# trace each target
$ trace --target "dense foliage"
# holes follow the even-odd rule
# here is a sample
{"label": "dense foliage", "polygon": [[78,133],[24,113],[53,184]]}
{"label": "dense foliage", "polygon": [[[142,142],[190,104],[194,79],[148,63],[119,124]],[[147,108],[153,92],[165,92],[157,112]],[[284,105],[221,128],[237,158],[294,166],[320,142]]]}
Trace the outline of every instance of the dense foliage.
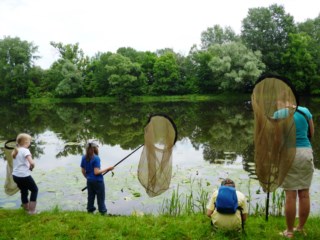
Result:
{"label": "dense foliage", "polygon": [[201,46],[192,45],[187,56],[176,53],[171,49],[161,49],[154,52],[142,52],[129,47],[121,47],[115,52],[98,53],[90,59],[80,48],[78,44],[49,43],[59,52],[59,59],[52,64],[49,69],[42,69],[34,64],[37,50],[37,46],[19,38],[7,36],[0,40],[0,99],[15,100],[26,98],[53,97],[65,98],[84,97],[97,97],[112,96],[121,99],[126,99],[132,96],[151,95],[175,95],[205,93],[212,94],[219,92],[250,92],[255,81],[260,75],[267,72],[286,76],[292,80],[299,92],[307,95],[320,93],[320,15],[314,19],[309,19],[301,23],[295,23],[293,17],[285,11],[283,6],[275,4],[268,7],[262,7],[249,9],[248,14],[242,21],[241,32],[239,36],[229,27],[223,28],[216,24],[201,33]]}

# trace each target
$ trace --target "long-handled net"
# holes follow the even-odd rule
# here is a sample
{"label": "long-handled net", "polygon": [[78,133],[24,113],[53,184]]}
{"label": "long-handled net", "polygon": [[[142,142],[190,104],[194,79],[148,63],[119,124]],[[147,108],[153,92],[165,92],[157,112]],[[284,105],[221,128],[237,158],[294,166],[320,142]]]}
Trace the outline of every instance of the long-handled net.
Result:
{"label": "long-handled net", "polygon": [[295,156],[296,150],[296,130],[293,117],[295,111],[298,105],[298,99],[295,90],[289,80],[282,77],[269,75],[259,78],[255,85],[251,99],[254,112],[254,142],[255,150],[254,154],[256,173],[264,192],[267,192],[267,196],[266,219],[268,220],[269,193],[275,191],[281,185],[291,166]]}
{"label": "long-handled net", "polygon": [[[150,116],[144,129],[144,137],[145,143],[141,145],[128,155],[114,165],[114,168],[142,147],[144,147],[142,151],[138,168],[138,178],[143,187],[146,189],[147,194],[151,197],[159,195],[168,189],[170,184],[172,173],[172,153],[173,147],[177,139],[177,129],[175,124],[171,118],[164,114],[154,114]],[[83,191],[88,188],[85,187],[81,190]]]}
{"label": "long-handled net", "polygon": [[147,125],[145,128],[145,132],[144,136],[145,142],[143,150],[141,154],[138,170],[138,178],[140,182],[146,190],[147,194],[151,197],[158,196],[169,188],[172,174],[172,153],[173,147],[177,139],[177,130],[173,121],[167,116],[163,114],[156,114],[151,116],[150,117]]}
{"label": "long-handled net", "polygon": [[5,142],[3,151],[5,155],[5,160],[7,161],[6,172],[6,177],[4,187],[5,193],[10,196],[11,196],[18,192],[19,190],[18,186],[16,184],[13,179],[12,175],[13,167],[13,158],[11,154],[16,144],[16,140],[14,139],[13,139]]}

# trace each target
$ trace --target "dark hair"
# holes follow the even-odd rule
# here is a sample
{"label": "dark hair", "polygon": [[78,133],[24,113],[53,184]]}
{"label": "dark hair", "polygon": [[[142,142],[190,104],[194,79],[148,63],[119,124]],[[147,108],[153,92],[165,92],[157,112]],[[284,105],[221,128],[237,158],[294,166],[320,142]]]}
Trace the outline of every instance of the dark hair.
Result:
{"label": "dark hair", "polygon": [[221,183],[221,186],[225,186],[226,185],[231,186],[235,188],[235,184],[234,181],[228,178],[224,179]]}
{"label": "dark hair", "polygon": [[97,144],[93,143],[92,144],[91,142],[87,144],[86,151],[86,160],[89,161],[93,158],[94,155],[98,155],[99,153]]}
{"label": "dark hair", "polygon": [[290,80],[286,77],[277,75],[277,74],[270,73],[266,73],[266,74],[261,75],[255,83],[254,87],[256,85],[263,80],[267,78],[275,78],[280,80],[286,83],[291,89],[296,99],[296,103],[298,107],[299,103],[299,96],[295,88],[295,87]]}

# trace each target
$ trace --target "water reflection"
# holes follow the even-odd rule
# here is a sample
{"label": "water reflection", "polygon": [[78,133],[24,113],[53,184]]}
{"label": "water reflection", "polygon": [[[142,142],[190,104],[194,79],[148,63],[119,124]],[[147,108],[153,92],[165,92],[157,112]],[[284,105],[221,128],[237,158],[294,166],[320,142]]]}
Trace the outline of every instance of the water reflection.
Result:
{"label": "water reflection", "polygon": [[[0,108],[0,124],[5,127],[0,128],[0,142],[13,138],[20,132],[28,132],[36,139],[31,151],[38,162],[38,168],[53,170],[60,167],[60,171],[67,171],[66,169],[73,169],[79,170],[79,163],[85,142],[89,139],[96,139],[100,142],[101,148],[100,152],[103,158],[115,160],[107,165],[114,164],[133,150],[144,143],[144,127],[150,114],[159,113],[166,113],[173,119],[178,129],[178,139],[174,162],[176,170],[173,175],[178,176],[179,170],[182,166],[194,175],[199,177],[205,169],[203,161],[210,165],[222,165],[221,172],[231,172],[227,169],[234,167],[243,169],[249,178],[256,179],[254,169],[253,150],[253,113],[245,102],[228,103],[207,101],[203,102],[132,103],[126,104],[109,103],[89,104],[55,104],[11,105],[2,104]],[[320,136],[316,135],[313,141],[315,160],[315,166],[318,170],[320,166],[318,159]],[[307,105],[314,116],[315,126],[320,126],[317,111],[316,104],[311,101]],[[136,164],[140,160],[136,157],[123,165],[126,170],[132,168],[133,161]],[[84,181],[77,179],[81,175],[73,175],[72,181]],[[212,181],[216,181],[220,177],[215,175]],[[2,167],[0,176],[4,176],[4,171]],[[0,158],[5,157],[0,150]],[[0,203],[8,200],[0,199]]]}
{"label": "water reflection", "polygon": [[[247,163],[253,162],[253,113],[245,102],[230,103],[214,102],[200,102],[196,103],[186,102],[169,102],[171,103],[119,104],[114,103],[102,104],[68,104],[8,105],[2,104],[0,109],[1,113],[0,124],[5,127],[0,129],[0,140],[12,139],[20,132],[27,132],[32,134],[36,141],[31,150],[36,158],[43,154],[44,140],[36,137],[48,130],[56,133],[60,141],[64,142],[64,147],[57,149],[56,158],[65,157],[69,155],[81,155],[83,150],[81,144],[92,138],[97,139],[103,144],[112,146],[117,145],[124,149],[134,149],[143,143],[143,129],[150,113],[166,113],[173,118],[178,128],[178,140],[189,138],[193,146],[197,151],[201,145],[203,149],[203,159],[212,163],[219,163],[227,161],[229,165],[233,163],[238,155],[243,156],[245,170],[253,174]],[[319,136],[316,135],[313,144],[315,156],[318,156],[319,148]],[[319,170],[319,161],[315,160],[315,165]],[[314,114],[312,102],[309,107]],[[319,119],[314,117],[316,127]],[[17,112],[22,113],[16,117]]]}

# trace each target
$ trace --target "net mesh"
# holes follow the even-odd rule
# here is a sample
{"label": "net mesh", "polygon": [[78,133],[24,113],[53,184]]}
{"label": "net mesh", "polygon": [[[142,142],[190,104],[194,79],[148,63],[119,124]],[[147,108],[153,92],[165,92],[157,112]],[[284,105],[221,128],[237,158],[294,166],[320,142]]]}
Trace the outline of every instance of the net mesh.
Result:
{"label": "net mesh", "polygon": [[[6,177],[4,187],[5,193],[10,196],[11,196],[18,192],[19,190],[19,189],[14,181],[12,176],[13,166],[13,159],[11,153],[12,153],[12,149],[4,148],[3,151],[5,155],[5,160],[7,161],[6,172]],[[14,148],[15,144],[15,141],[13,146],[13,144],[8,144],[7,146]]]}
{"label": "net mesh", "polygon": [[149,122],[144,130],[144,137],[145,143],[142,151],[138,168],[138,178],[140,182],[146,190],[147,194],[151,197],[158,196],[169,188],[172,174],[172,152],[176,139],[177,132],[174,124],[167,116],[156,115],[149,118]]}
{"label": "net mesh", "polygon": [[296,132],[293,115],[298,104],[294,91],[286,81],[273,77],[267,77],[256,83],[252,96],[252,105],[254,112],[254,140],[255,150],[254,154],[256,173],[264,192],[271,192],[277,189],[282,183],[294,159],[296,150]]}

